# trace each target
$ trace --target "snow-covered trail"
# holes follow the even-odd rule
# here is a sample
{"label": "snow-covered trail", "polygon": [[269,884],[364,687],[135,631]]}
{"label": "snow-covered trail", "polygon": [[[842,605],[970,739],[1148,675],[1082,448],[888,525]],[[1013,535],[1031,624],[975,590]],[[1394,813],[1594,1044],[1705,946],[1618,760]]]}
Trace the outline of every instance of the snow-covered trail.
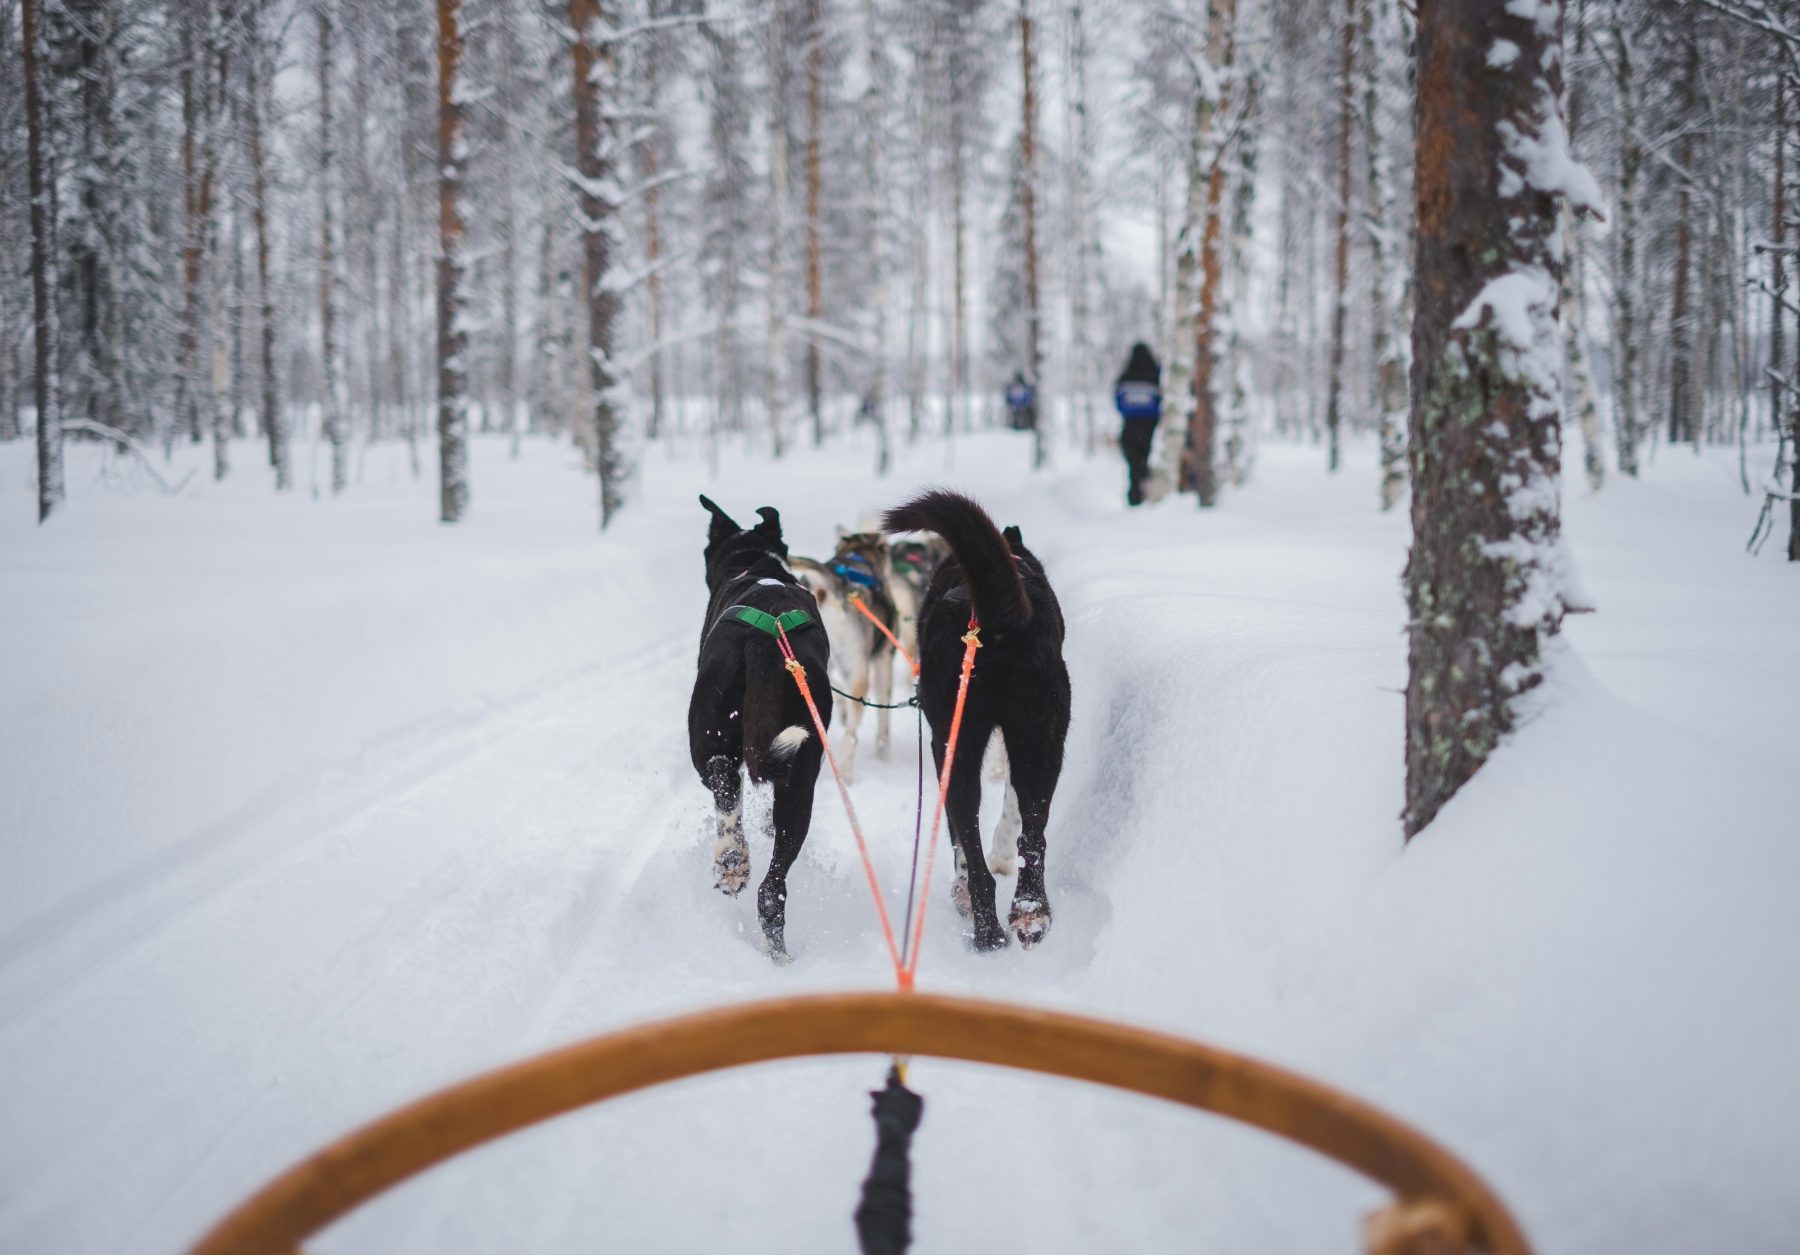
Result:
{"label": "snow-covered trail", "polygon": [[[754,948],[754,905],[710,890],[705,796],[686,761],[684,713],[701,614],[702,487],[741,517],[776,503],[798,554],[924,481],[971,488],[1044,556],[1068,614],[1077,713],[1049,837],[1056,929],[1037,952],[970,955],[938,881],[921,969],[923,984],[1169,1027],[1304,1067],[1414,1119],[1486,1171],[1546,1250],[1774,1249],[1800,1216],[1778,1165],[1800,1098],[1780,1045],[1800,1031],[1785,967],[1799,932],[1780,895],[1800,871],[1771,757],[1800,738],[1786,645],[1800,597],[1765,564],[1734,561],[1732,504],[1697,470],[1569,502],[1570,531],[1602,613],[1574,623],[1551,707],[1403,858],[1398,836],[1404,518],[1376,514],[1366,466],[1326,480],[1313,450],[1267,448],[1257,481],[1207,518],[1178,503],[1127,515],[1110,459],[1028,477],[1022,441],[986,436],[913,454],[890,481],[869,481],[856,446],[738,465],[713,484],[697,462],[647,455],[639,502],[601,539],[566,452],[536,445],[521,465],[478,443],[476,517],[452,534],[430,525],[425,491],[397,481],[337,503],[268,502],[255,484],[209,488],[176,502],[98,493],[50,533],[1,536],[6,657],[43,660],[0,677],[6,771],[0,858],[0,1251],[175,1252],[243,1193],[327,1139],[422,1092],[561,1041],[667,1013],[808,989],[882,986],[886,964],[853,844],[828,783],[790,889],[791,966],[776,969]],[[747,1250],[847,1250],[878,1059],[774,1065],[637,1095],[488,1148],[396,1191],[310,1245],[316,1251],[688,1250],[728,1241]],[[921,1061],[928,1114],[915,1151],[919,1247],[1345,1249],[1374,1191],[1302,1151],[1155,1104],[1037,1078]],[[886,762],[866,717],[855,799],[896,899],[910,848],[916,780],[914,722],[900,711]]]}

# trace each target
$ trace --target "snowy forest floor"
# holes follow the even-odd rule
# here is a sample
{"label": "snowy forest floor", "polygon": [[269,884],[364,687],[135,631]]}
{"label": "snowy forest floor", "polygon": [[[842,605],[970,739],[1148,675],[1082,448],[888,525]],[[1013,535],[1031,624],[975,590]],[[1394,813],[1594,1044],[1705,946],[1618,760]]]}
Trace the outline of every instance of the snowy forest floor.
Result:
{"label": "snowy forest floor", "polygon": [[[222,487],[198,475],[178,499],[103,479],[96,449],[72,448],[67,514],[34,529],[27,444],[0,447],[0,1252],[175,1252],[252,1187],[331,1137],[423,1092],[553,1044],[660,1015],[796,991],[885,985],[880,938],[842,812],[827,785],[790,891],[791,967],[775,968],[755,948],[753,894],[731,902],[710,890],[707,801],[686,760],[685,707],[703,606],[701,489],[738,515],[780,506],[794,553],[820,555],[845,525],[928,481],[970,489],[1044,557],[1067,614],[1076,714],[1048,847],[1056,927],[1039,951],[969,954],[940,883],[927,927],[922,987],[1066,1008],[1182,1032],[1305,1070],[1415,1121],[1488,1176],[1543,1251],[1777,1251],[1800,1229],[1791,1132],[1800,1121],[1800,909],[1792,755],[1800,740],[1800,581],[1775,552],[1742,554],[1750,513],[1727,459],[1665,451],[1643,482],[1568,491],[1565,526],[1598,613],[1568,623],[1540,713],[1408,849],[1401,846],[1404,513],[1377,513],[1371,449],[1329,479],[1317,449],[1264,446],[1255,481],[1205,517],[1185,498],[1127,514],[1115,458],[1074,459],[1033,478],[1020,440],[997,433],[908,451],[885,482],[855,441],[774,464],[736,455],[716,482],[698,461],[647,450],[632,509],[596,538],[591,484],[566,446],[476,441],[472,517],[453,531],[435,524],[434,484],[408,478],[401,449],[376,448],[346,500],[271,499],[250,444]],[[879,1059],[788,1063],[705,1078],[607,1104],[488,1148],[401,1188],[309,1245],[315,1252],[849,1250]],[[1348,1250],[1375,1191],[1332,1165],[1263,1135],[1112,1091],[924,1060],[913,1073],[928,1106],[914,1152],[917,1250]],[[854,793],[891,890],[902,886],[914,811],[914,724],[896,711],[892,758],[877,762],[868,720]]]}

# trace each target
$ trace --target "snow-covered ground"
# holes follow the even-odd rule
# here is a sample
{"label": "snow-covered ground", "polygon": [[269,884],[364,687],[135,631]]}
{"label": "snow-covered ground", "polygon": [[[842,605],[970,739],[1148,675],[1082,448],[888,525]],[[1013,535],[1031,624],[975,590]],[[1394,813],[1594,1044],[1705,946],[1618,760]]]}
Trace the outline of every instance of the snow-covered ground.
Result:
{"label": "snow-covered ground", "polygon": [[[648,452],[633,508],[596,537],[592,486],[564,447],[477,443],[472,519],[446,530],[397,450],[375,449],[346,500],[272,499],[247,444],[225,486],[196,478],[177,499],[101,481],[94,449],[73,449],[67,514],[33,527],[26,445],[0,446],[0,1252],[176,1252],[249,1190],[324,1141],[418,1094],[552,1044],[655,1016],[798,990],[883,986],[886,963],[846,825],[828,788],[791,887],[788,968],[755,950],[752,894],[729,902],[709,889],[706,798],[686,761],[684,712],[702,606],[700,488],[741,516],[777,504],[797,554],[925,481],[971,489],[1044,557],[1068,615],[1076,720],[1049,836],[1056,928],[1038,951],[968,954],[939,886],[920,970],[923,987],[1077,1009],[1242,1048],[1347,1087],[1440,1138],[1490,1178],[1543,1251],[1779,1251],[1798,1234],[1800,838],[1790,773],[1800,736],[1800,578],[1774,553],[1742,555],[1748,513],[1725,461],[1665,452],[1646,480],[1569,495],[1566,527],[1599,613],[1570,621],[1541,712],[1408,849],[1400,842],[1403,516],[1377,514],[1371,452],[1328,479],[1316,449],[1265,447],[1255,482],[1207,517],[1182,500],[1127,515],[1116,462],[1073,460],[1033,478],[1023,442],[998,434],[909,452],[885,482],[856,443],[771,463],[740,455],[714,483],[700,458]],[[692,1081],[601,1106],[479,1152],[397,1190],[308,1246],[318,1252],[848,1250],[879,1059],[793,1062]],[[1070,1083],[922,1060],[913,1075],[929,1106],[915,1149],[918,1250],[1348,1250],[1375,1190],[1307,1152],[1197,1114]],[[914,725],[900,718],[890,761],[876,762],[867,726],[855,797],[896,893],[911,840]]]}

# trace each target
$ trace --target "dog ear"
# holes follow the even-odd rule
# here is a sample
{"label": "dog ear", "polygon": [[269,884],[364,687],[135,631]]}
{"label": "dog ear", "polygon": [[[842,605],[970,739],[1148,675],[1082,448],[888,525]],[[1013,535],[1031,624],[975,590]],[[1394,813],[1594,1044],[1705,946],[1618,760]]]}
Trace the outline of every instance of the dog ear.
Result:
{"label": "dog ear", "polygon": [[757,512],[762,521],[753,530],[765,535],[778,544],[782,539],[782,529],[778,510],[770,506],[758,507]]}
{"label": "dog ear", "polygon": [[849,534],[842,524],[834,524],[835,538],[840,541]]}
{"label": "dog ear", "polygon": [[743,530],[733,519],[706,495],[701,494],[698,501],[711,515],[708,538],[710,544],[737,534]]}
{"label": "dog ear", "polygon": [[1003,535],[1010,548],[1016,553],[1025,549],[1020,528],[1015,525],[1009,525],[1003,530]]}

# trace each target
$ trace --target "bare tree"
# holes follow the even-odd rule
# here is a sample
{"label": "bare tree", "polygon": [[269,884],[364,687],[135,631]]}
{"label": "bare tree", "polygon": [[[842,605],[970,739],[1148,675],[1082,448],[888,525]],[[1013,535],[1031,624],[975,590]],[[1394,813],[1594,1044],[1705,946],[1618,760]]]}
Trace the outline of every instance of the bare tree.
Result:
{"label": "bare tree", "polygon": [[1236,0],[1215,0],[1211,6],[1206,60],[1218,93],[1204,124],[1205,154],[1199,166],[1205,173],[1205,193],[1198,273],[1199,287],[1198,306],[1193,325],[1194,353],[1193,359],[1194,407],[1188,430],[1188,459],[1183,482],[1193,490],[1202,509],[1217,504],[1218,490],[1216,447],[1222,413],[1220,369],[1223,345],[1217,324],[1223,307],[1223,199],[1227,173],[1226,150],[1230,137],[1227,127],[1231,101],[1231,73],[1234,59]]}
{"label": "bare tree", "polygon": [[1032,45],[1033,24],[1029,0],[1020,0],[1018,19],[1020,42],[1022,92],[1021,100],[1022,211],[1027,334],[1027,369],[1029,382],[1036,392],[1037,417],[1033,425],[1033,466],[1040,469],[1046,462],[1046,431],[1049,424],[1042,379],[1042,340],[1036,205],[1036,141],[1037,113],[1035,89],[1035,66]]}
{"label": "bare tree", "polygon": [[458,90],[458,75],[464,49],[460,0],[437,0],[437,157],[439,216],[439,244],[437,262],[437,349],[440,521],[450,523],[460,522],[468,508],[468,465],[467,332],[464,320],[464,286],[466,279],[462,195],[465,167],[463,144],[464,106]]}
{"label": "bare tree", "polygon": [[1345,352],[1345,322],[1348,311],[1351,173],[1351,137],[1354,112],[1354,56],[1357,25],[1356,0],[1345,0],[1341,32],[1341,59],[1338,122],[1335,251],[1330,353],[1326,413],[1328,470],[1335,472],[1340,464],[1340,434]]}
{"label": "bare tree", "polygon": [[348,419],[343,395],[337,322],[337,247],[334,209],[336,197],[335,134],[332,79],[334,20],[332,0],[316,0],[318,83],[320,98],[320,141],[317,183],[320,234],[318,289],[320,328],[321,405],[323,427],[331,449],[331,490],[334,495],[342,492],[348,483],[349,449]]}
{"label": "bare tree", "polygon": [[823,106],[824,0],[806,0],[806,35],[805,56],[807,91],[805,157],[805,273],[809,327],[805,348],[805,384],[814,446],[823,445],[825,436],[822,406],[821,360],[817,329],[824,316],[822,273],[820,202],[822,187],[821,135]]}
{"label": "bare tree", "polygon": [[45,35],[37,0],[23,0],[21,29],[28,138],[28,170],[32,243],[32,280],[35,337],[34,402],[36,407],[39,523],[47,519],[64,501],[63,443],[60,416],[60,385],[56,357],[60,342],[54,278],[55,248],[54,207],[50,163],[52,150],[42,76],[46,58]]}

